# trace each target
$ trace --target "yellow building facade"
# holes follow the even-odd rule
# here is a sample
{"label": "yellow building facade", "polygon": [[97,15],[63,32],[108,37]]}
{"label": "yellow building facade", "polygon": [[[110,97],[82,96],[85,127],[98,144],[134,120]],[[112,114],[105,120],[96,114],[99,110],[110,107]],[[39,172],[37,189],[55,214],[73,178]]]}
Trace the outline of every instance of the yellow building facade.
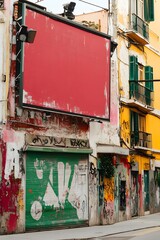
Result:
{"label": "yellow building facade", "polygon": [[138,1],[127,1],[127,6],[123,7],[122,1],[118,1],[117,10],[118,8],[117,33],[118,49],[117,54],[118,60],[119,80],[120,102],[120,134],[122,146],[126,146],[130,151],[128,158],[131,163],[131,183],[130,181],[131,195],[130,201],[131,207],[131,216],[139,215],[143,215],[148,212],[151,213],[159,211],[159,200],[160,202],[159,191],[160,141],[159,142],[160,116],[160,98],[159,94],[160,86],[160,38],[158,9],[160,9],[160,2],[156,1]]}

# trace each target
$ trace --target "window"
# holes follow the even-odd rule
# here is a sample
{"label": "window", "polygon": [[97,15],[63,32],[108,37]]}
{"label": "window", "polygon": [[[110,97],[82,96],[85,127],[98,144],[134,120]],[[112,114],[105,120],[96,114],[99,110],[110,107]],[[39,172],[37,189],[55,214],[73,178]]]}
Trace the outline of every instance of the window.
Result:
{"label": "window", "polygon": [[[144,66],[142,64],[138,63],[138,80],[144,80]],[[143,85],[144,85],[144,82],[140,83]]]}
{"label": "window", "polygon": [[130,120],[131,128],[131,146],[137,146],[151,148],[152,143],[151,138],[152,138],[151,134],[146,132],[146,120],[145,115],[137,113],[138,112],[131,111],[131,116]]}
{"label": "window", "polygon": [[[142,64],[138,63],[138,58],[135,56],[130,56],[129,61],[130,62],[129,67],[129,71],[130,89],[130,98],[133,98],[142,103],[146,105],[152,106],[153,102],[153,93],[152,93],[154,90],[153,81],[150,80],[153,80],[153,67],[149,66],[143,66]],[[145,80],[145,82],[141,82],[141,80]]]}
{"label": "window", "polygon": [[131,0],[131,12],[133,13],[143,20],[148,21],[146,22],[154,21],[154,0]]}
{"label": "window", "polygon": [[145,129],[146,123],[146,121],[144,120],[146,120],[144,116],[140,115],[138,115],[139,124],[138,129],[139,127],[139,131],[145,132],[146,128]]}
{"label": "window", "polygon": [[131,138],[131,143],[134,145],[138,145],[143,146],[143,142],[144,134],[146,127],[145,127],[146,125],[145,116],[141,115],[136,112],[131,111],[131,134],[132,132],[131,136],[132,140]]}
{"label": "window", "polygon": [[137,3],[138,7],[137,11],[137,15],[142,19],[144,19],[144,1],[142,0],[138,0]]}

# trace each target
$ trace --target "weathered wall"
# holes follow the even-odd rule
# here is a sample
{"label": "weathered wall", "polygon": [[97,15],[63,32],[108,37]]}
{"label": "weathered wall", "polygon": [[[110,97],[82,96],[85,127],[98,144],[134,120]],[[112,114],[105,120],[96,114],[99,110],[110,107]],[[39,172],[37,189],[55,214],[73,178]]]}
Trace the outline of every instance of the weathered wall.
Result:
{"label": "weathered wall", "polygon": [[[22,115],[17,118],[9,120],[9,124],[3,129],[2,134],[2,142],[1,146],[2,152],[0,160],[2,161],[1,192],[1,225],[0,232],[3,233],[21,232],[25,231],[25,188],[26,190],[25,174],[26,170],[25,165],[25,155],[26,139],[25,137],[26,133],[31,134],[37,136],[50,136],[52,139],[54,135],[57,139],[59,145],[60,138],[73,138],[75,139],[74,143],[72,140],[73,147],[82,147],[83,143],[82,141],[76,141],[77,138],[87,140],[88,130],[88,125],[82,118],[68,117],[60,115],[56,115],[52,114],[47,118],[42,118],[43,114],[36,112],[25,111],[21,111]],[[95,198],[92,191],[91,192],[90,198]],[[42,146],[45,147],[45,141]],[[36,144],[43,144],[39,142]],[[34,144],[36,145],[35,141]]]}
{"label": "weathered wall", "polygon": [[102,10],[100,11],[94,12],[86,14],[79,15],[78,14],[75,18],[76,21],[84,24],[87,26],[102,32],[107,33],[108,33],[108,12],[104,10]]}
{"label": "weathered wall", "polygon": [[[102,193],[106,195],[106,190],[102,187],[104,187],[104,183],[102,183],[100,187],[99,183],[104,180],[102,180],[97,169],[97,161],[96,159],[98,155],[97,150],[97,144],[116,145],[120,146],[119,137],[119,114],[118,97],[117,74],[117,65],[116,60],[113,55],[113,59],[111,61],[111,82],[110,91],[111,95],[110,104],[110,122],[104,122],[106,121],[100,122],[96,121],[90,122],[89,136],[90,144],[91,148],[93,149],[93,153],[91,154],[95,157],[90,157],[90,161],[94,166],[95,170],[94,181],[91,181],[91,183],[93,195],[97,196]],[[110,204],[107,207],[106,200],[106,196],[102,197],[98,196],[102,199],[95,198],[89,197],[90,205],[90,212],[93,212],[90,216],[90,225],[94,225],[98,223],[105,224],[114,222],[113,205],[114,205],[113,201],[108,203]],[[102,201],[103,208],[101,205],[99,201]],[[99,189],[98,190],[97,185],[98,183],[99,187]],[[96,217],[99,216],[99,218]]]}

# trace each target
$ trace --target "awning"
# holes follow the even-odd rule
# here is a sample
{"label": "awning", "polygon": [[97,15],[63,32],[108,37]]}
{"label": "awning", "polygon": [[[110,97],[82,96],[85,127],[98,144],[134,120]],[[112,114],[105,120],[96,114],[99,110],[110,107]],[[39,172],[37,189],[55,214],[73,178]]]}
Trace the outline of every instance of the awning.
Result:
{"label": "awning", "polygon": [[129,155],[129,149],[114,145],[113,145],[97,144],[97,153],[110,153],[122,155]]}
{"label": "awning", "polygon": [[26,151],[34,151],[38,152],[36,151],[43,152],[58,152],[73,153],[80,153],[89,154],[93,152],[94,151],[90,148],[68,148],[58,147],[60,148],[52,147],[44,147],[32,146],[28,146],[23,150]]}

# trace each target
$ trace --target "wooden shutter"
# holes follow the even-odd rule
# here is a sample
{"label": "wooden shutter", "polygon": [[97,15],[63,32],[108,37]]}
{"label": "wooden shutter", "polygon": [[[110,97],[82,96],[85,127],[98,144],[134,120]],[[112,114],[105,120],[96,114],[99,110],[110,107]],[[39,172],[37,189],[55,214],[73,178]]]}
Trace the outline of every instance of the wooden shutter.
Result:
{"label": "wooden shutter", "polygon": [[135,144],[136,146],[139,140],[139,126],[138,113],[134,112],[134,128],[135,140]]}
{"label": "wooden shutter", "polygon": [[132,135],[132,139],[131,143],[132,141],[136,146],[139,140],[139,116],[137,112],[135,112],[131,111],[131,129]]}
{"label": "wooden shutter", "polygon": [[154,0],[144,0],[144,15],[145,21],[150,22],[150,21],[154,21]]}
{"label": "wooden shutter", "polygon": [[129,78],[132,82],[132,80],[137,81],[138,81],[138,60],[136,56],[130,56],[129,61],[129,77],[131,78]]}
{"label": "wooden shutter", "polygon": [[146,82],[145,83],[145,87],[151,90],[152,92],[154,89],[153,82],[148,81],[147,83],[147,80],[153,80],[153,67],[149,66],[145,66],[145,78]]}
{"label": "wooden shutter", "polygon": [[137,85],[138,79],[138,60],[136,56],[130,56],[129,59],[129,80],[133,82],[130,82],[130,98],[135,97],[137,93],[138,89],[138,83]]}

